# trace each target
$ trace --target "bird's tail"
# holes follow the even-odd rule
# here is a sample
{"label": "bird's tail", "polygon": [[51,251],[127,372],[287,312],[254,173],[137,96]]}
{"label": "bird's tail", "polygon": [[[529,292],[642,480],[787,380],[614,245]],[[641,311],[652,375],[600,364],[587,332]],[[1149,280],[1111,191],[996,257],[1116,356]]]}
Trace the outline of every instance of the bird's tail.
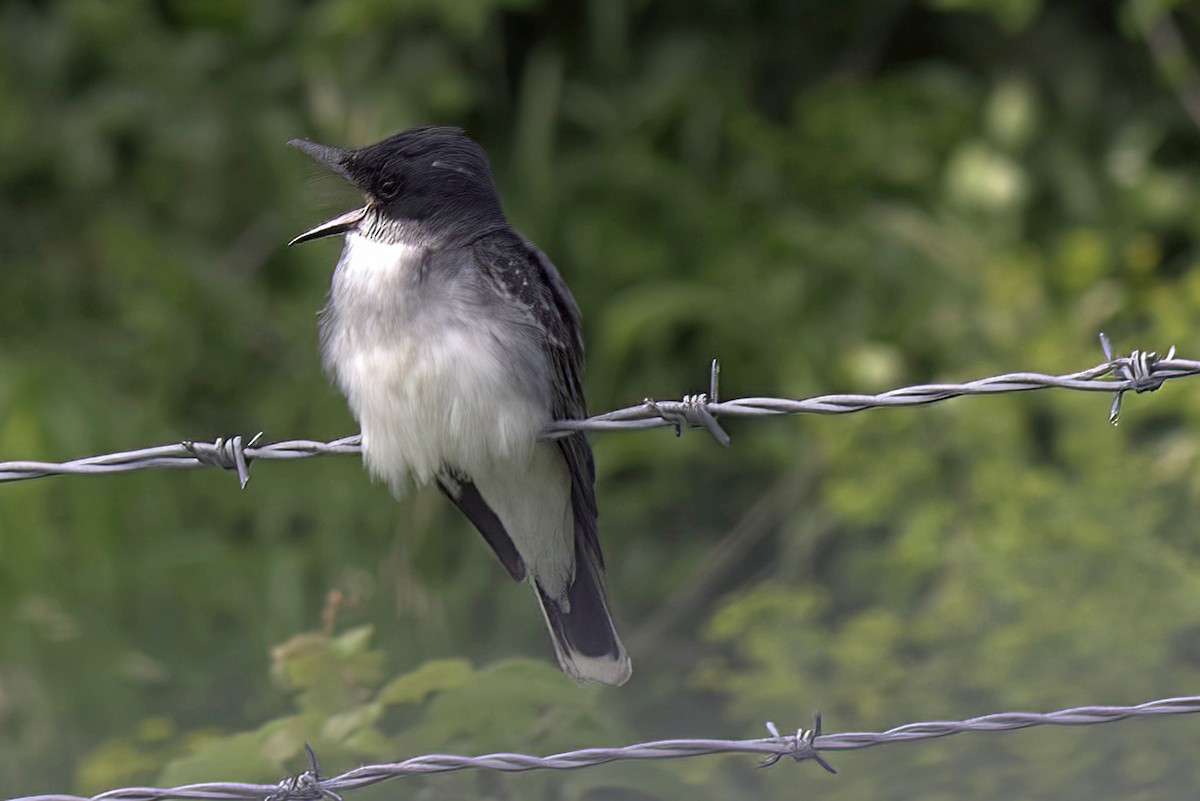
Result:
{"label": "bird's tail", "polygon": [[577,545],[574,576],[562,599],[551,598],[544,591],[536,576],[532,576],[532,583],[553,642],[558,661],[563,671],[580,683],[594,681],[615,686],[623,685],[630,677],[632,670],[630,659],[616,632],[607,606],[599,568],[594,558]]}

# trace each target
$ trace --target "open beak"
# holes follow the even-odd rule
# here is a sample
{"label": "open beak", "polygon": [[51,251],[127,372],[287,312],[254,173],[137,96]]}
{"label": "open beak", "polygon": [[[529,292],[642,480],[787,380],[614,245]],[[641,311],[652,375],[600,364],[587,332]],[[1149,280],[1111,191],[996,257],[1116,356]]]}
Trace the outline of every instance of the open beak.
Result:
{"label": "open beak", "polygon": [[[346,165],[347,153],[343,150],[302,139],[289,140],[288,145],[302,151],[310,157],[353,183],[353,179]],[[289,242],[289,246],[329,236],[337,235],[356,229],[366,214],[368,208],[364,206],[323,223],[299,235]]]}
{"label": "open beak", "polygon": [[355,229],[365,216],[368,208],[364,207],[346,213],[325,222],[299,235],[288,243],[289,247],[301,243],[329,236],[341,234]]}

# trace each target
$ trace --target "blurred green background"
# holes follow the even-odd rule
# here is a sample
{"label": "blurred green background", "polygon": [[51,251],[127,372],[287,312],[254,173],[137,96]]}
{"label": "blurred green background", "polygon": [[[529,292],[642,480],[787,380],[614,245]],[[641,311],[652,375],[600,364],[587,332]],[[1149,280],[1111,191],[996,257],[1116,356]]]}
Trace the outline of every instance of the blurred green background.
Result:
{"label": "blurred green background", "polygon": [[[1200,353],[1200,126],[1200,7],[1170,0],[1042,2],[1038,0],[684,1],[431,0],[6,0],[0,7],[0,459],[62,459],[167,442],[264,431],[267,441],[353,434],[353,419],[318,367],[315,326],[338,243],[286,250],[288,238],[356,202],[353,192],[283,145],[291,136],[351,147],[419,123],[460,124],[487,147],[512,221],[552,256],[574,289],[586,319],[589,403],[596,411],[705,389],[709,359],[721,358],[725,397],[863,391],[1021,370],[1068,372],[1101,362],[1096,333],[1107,330],[1118,346]],[[428,752],[551,751],[661,737],[750,737],[805,724],[819,707],[831,732],[1010,710],[1129,703],[1200,691],[1200,386],[1181,380],[1150,396],[1128,397],[1120,427],[1107,424],[1109,397],[1056,392],[961,400],[922,409],[728,423],[734,446],[725,451],[701,433],[612,433],[594,437],[610,593],[636,669],[626,688],[578,688],[559,674],[529,591],[512,583],[478,536],[435,491],[396,504],[349,456],[255,465],[247,490],[219,470],[48,479],[0,486],[0,796],[197,780],[274,781],[302,766],[302,743],[312,742],[327,773]],[[1200,784],[1199,719],[1177,718],[941,741],[834,755],[840,776],[788,762],[760,771],[751,757],[710,758],[521,776],[469,774],[405,780],[351,798],[752,799],[835,793],[842,799],[1137,799],[1191,795]]]}

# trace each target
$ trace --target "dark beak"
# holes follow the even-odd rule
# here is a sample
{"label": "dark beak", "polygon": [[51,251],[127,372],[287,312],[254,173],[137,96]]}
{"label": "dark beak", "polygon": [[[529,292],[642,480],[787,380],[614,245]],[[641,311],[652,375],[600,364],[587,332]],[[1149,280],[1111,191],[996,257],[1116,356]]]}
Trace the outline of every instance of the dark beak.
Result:
{"label": "dark beak", "polygon": [[345,151],[332,147],[323,145],[303,139],[292,139],[286,144],[303,152],[314,160],[340,175],[353,183],[353,180],[345,164],[348,155]]}
{"label": "dark beak", "polygon": [[325,237],[344,233],[355,229],[367,213],[367,208],[365,207],[357,209],[325,222],[299,235],[288,243],[289,247],[293,245]]}
{"label": "dark beak", "polygon": [[[288,145],[300,150],[315,160],[353,183],[350,173],[345,164],[347,157],[346,152],[337,148],[318,144],[304,139],[289,140]],[[355,229],[366,214],[366,206],[347,213],[319,225],[299,235],[289,242],[289,246],[329,236],[341,234]]]}

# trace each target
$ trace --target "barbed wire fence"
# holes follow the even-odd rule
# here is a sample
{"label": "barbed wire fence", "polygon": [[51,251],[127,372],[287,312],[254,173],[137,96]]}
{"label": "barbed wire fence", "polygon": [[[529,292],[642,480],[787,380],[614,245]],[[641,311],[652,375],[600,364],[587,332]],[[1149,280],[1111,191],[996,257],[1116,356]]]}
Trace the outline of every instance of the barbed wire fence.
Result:
{"label": "barbed wire fence", "polygon": [[[678,435],[684,426],[706,430],[720,445],[730,445],[730,438],[716,418],[750,418],[797,414],[846,414],[870,409],[928,405],[959,397],[1032,391],[1052,388],[1114,394],[1109,420],[1116,425],[1123,395],[1130,390],[1139,393],[1156,390],[1169,379],[1200,375],[1200,361],[1178,359],[1172,346],[1165,355],[1136,349],[1128,356],[1114,357],[1107,336],[1099,335],[1107,361],[1075,373],[1052,375],[1034,372],[1015,372],[962,383],[925,384],[900,388],[877,394],[833,394],[798,400],[764,397],[719,401],[719,365],[712,362],[709,393],[689,395],[678,401],[645,400],[641,403],[581,420],[554,421],[541,435],[546,439],[556,439],[575,433],[674,427]],[[57,475],[94,475],[154,468],[184,469],[216,466],[236,472],[242,488],[247,484],[251,461],[296,459],[327,455],[362,453],[358,434],[329,441],[291,440],[259,445],[260,433],[247,441],[238,436],[207,442],[184,441],[173,444],[100,455],[63,462],[21,461],[0,462],[0,482],[25,480]]]}
{"label": "barbed wire fence", "polygon": [[306,746],[309,769],[274,785],[224,782],[193,784],[169,788],[136,787],[113,790],[89,797],[65,794],[25,796],[12,801],[157,801],[161,799],[185,799],[189,801],[238,801],[254,799],[269,801],[341,801],[345,792],[400,778],[465,770],[520,772],[539,770],[569,770],[626,760],[662,760],[721,754],[760,754],[763,768],[789,757],[798,762],[812,760],[831,773],[836,772],[820,753],[868,748],[888,744],[934,739],[969,732],[1003,732],[1039,726],[1078,726],[1113,722],[1138,717],[1200,713],[1200,696],[1163,699],[1134,706],[1090,706],[1065,709],[1047,713],[1007,712],[956,721],[932,721],[911,723],[880,732],[821,733],[821,715],[814,715],[813,729],[802,729],[791,735],[781,735],[773,723],[766,724],[772,737],[740,740],[687,739],[663,740],[613,748],[589,748],[542,757],[511,753],[495,753],[473,757],[438,754],[425,755],[395,763],[361,766],[337,776],[321,778],[313,751]]}
{"label": "barbed wire fence", "polygon": [[[513,772],[575,769],[624,760],[673,759],[722,754],[758,754],[765,768],[788,756],[796,761],[814,761],[831,773],[836,772],[821,753],[932,739],[968,732],[1001,732],[1040,726],[1094,725],[1141,717],[1200,713],[1200,695],[1154,700],[1134,706],[1083,706],[1046,713],[1002,712],[964,720],[914,722],[880,732],[823,733],[820,713],[814,715],[813,727],[782,736],[772,722],[766,724],[771,737],[739,740],[681,739],[656,741],[612,748],[589,748],[546,756],[506,753],[466,756],[429,754],[394,763],[363,766],[334,777],[321,778],[313,751],[307,748],[309,768],[274,785],[227,782],[202,783],[169,788],[135,787],[112,790],[89,797],[66,794],[29,795],[11,801],[155,801],[159,799],[186,799],[190,801],[239,801],[247,798],[268,801],[342,801],[342,793],[399,778],[464,770]],[[1200,375],[1200,361],[1176,359],[1174,346],[1165,354],[1135,350],[1128,356],[1114,357],[1107,336],[1100,334],[1105,362],[1075,373],[1052,375],[1034,372],[1008,373],[967,382],[914,385],[878,394],[833,394],[798,400],[756,397],[719,401],[719,365],[712,363],[709,392],[673,401],[652,400],[582,420],[555,421],[541,436],[552,440],[580,431],[604,431],[674,427],[678,436],[684,426],[704,429],[724,446],[731,441],[717,419],[800,414],[843,414],[879,408],[927,405],[959,397],[1030,391],[1053,388],[1114,394],[1108,420],[1116,425],[1124,393],[1154,391],[1171,379]],[[188,441],[61,462],[21,461],[0,462],[0,482],[28,480],[56,475],[94,475],[154,468],[184,469],[211,466],[235,471],[244,489],[251,461],[306,458],[320,455],[361,453],[360,436],[349,436],[331,441],[291,440],[259,445],[260,434],[245,442],[238,436],[206,443]]]}

